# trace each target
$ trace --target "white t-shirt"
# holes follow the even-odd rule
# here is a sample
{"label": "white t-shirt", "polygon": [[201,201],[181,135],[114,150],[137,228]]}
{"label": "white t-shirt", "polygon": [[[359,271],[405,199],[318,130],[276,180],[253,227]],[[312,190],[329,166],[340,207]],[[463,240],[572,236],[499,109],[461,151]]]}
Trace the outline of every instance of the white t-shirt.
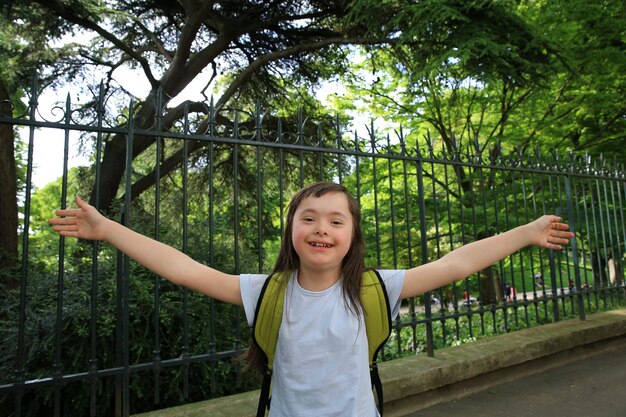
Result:
{"label": "white t-shirt", "polygon": [[[377,412],[369,374],[368,344],[362,315],[358,319],[349,311],[343,298],[341,280],[326,290],[319,292],[308,291],[299,286],[294,272],[288,283],[282,321],[273,366],[272,393],[270,417],[376,417]],[[252,326],[258,298],[267,274],[242,274],[240,280],[243,303],[248,323]],[[392,312],[392,319],[396,317],[400,308],[400,295],[404,280],[404,270],[378,270],[385,283]]]}

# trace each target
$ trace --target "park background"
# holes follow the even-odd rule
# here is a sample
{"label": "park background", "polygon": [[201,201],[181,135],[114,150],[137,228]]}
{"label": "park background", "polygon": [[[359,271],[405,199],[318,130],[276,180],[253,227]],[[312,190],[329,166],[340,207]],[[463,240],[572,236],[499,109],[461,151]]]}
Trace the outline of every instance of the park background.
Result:
{"label": "park background", "polygon": [[[434,354],[437,348],[613,307],[624,303],[624,131],[625,7],[620,1],[569,2],[478,1],[226,2],[98,1],[2,2],[0,93],[2,291],[1,406],[16,415],[125,415],[253,389],[259,382],[232,361],[248,344],[248,330],[240,309],[192,294],[155,277],[106,246],[59,239],[45,225],[55,208],[72,204],[73,195],[83,195],[108,215],[226,272],[267,272],[275,260],[286,201],[302,184],[321,179],[340,181],[352,189],[362,206],[369,265],[404,268],[437,258],[457,246],[521,224],[546,211],[559,212],[577,232],[576,245],[561,254],[526,250],[458,284],[407,302],[382,358],[389,360],[403,355]],[[544,274],[543,287],[534,282],[536,272]],[[52,164],[56,170],[37,176]],[[477,300],[466,304],[465,292]]]}

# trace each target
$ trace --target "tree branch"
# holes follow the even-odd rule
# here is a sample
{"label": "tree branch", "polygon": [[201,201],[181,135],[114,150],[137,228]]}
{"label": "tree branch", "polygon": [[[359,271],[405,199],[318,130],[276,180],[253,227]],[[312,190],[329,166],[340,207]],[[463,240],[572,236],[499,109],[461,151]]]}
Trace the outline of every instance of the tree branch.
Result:
{"label": "tree branch", "polygon": [[104,29],[92,21],[84,17],[75,14],[73,10],[65,6],[60,0],[34,0],[44,7],[54,12],[59,16],[86,29],[91,30],[95,32],[137,61],[140,65],[153,88],[158,87],[158,82],[153,75],[148,62],[142,56],[138,54],[118,37]]}
{"label": "tree branch", "polygon": [[336,37],[314,42],[307,44],[300,44],[293,47],[267,54],[260,57],[252,62],[241,72],[236,76],[227,89],[222,95],[216,104],[218,110],[226,104],[235,93],[257,70],[270,62],[307,52],[318,50],[333,45],[356,44],[371,44],[394,43],[396,41],[389,39],[384,39],[376,41],[359,38]]}

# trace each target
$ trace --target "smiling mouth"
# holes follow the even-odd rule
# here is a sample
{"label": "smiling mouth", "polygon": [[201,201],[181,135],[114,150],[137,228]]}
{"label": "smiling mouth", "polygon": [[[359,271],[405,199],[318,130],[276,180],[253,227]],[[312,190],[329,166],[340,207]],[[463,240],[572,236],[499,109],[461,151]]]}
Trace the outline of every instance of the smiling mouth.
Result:
{"label": "smiling mouth", "polygon": [[314,247],[326,248],[330,248],[334,245],[328,244],[317,242],[310,242],[309,244]]}

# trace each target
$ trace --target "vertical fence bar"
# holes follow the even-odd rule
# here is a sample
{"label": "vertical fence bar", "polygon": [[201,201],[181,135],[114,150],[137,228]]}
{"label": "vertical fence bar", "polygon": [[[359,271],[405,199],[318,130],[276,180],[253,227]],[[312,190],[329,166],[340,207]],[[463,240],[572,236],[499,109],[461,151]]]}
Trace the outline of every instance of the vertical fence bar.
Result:
{"label": "vertical fence bar", "polygon": [[[467,239],[465,227],[465,211],[466,213],[465,200],[466,189],[463,184],[470,184],[465,176],[461,159],[460,151],[455,148],[452,160],[449,162],[455,174],[459,201],[459,216],[461,235],[461,240],[459,244],[463,245],[467,243]],[[469,279],[465,278],[462,284],[464,288],[463,303],[465,307],[464,314],[467,320],[469,337],[474,338],[474,333],[472,317],[474,313],[470,301],[472,298],[471,293],[471,289],[469,285]],[[432,147],[431,150],[431,157],[432,153]],[[451,245],[452,250],[453,245]]]}
{"label": "vertical fence bar", "polygon": [[[55,359],[53,367],[56,378],[60,378],[63,374],[62,344],[63,336],[63,311],[65,271],[65,259],[64,255],[65,249],[65,237],[59,238],[59,259],[57,277],[57,297],[56,310],[55,343]],[[66,98],[65,108],[63,160],[61,196],[61,208],[65,210],[67,199],[67,178],[69,147],[69,126],[71,122],[71,102],[69,93]],[[54,386],[54,416],[58,417],[62,415],[61,404],[62,400],[61,395],[61,385],[57,382]]]}
{"label": "vertical fence bar", "polygon": [[[433,224],[435,231],[435,258],[437,259],[441,257],[440,233],[439,221],[438,204],[437,183],[435,180],[436,176],[435,169],[435,163],[430,162],[430,172],[432,195],[431,199],[433,207]],[[444,314],[440,314],[440,320],[442,332],[442,341],[445,346],[448,337]],[[424,303],[426,308],[432,313],[431,292],[426,293],[428,294],[424,294]],[[455,336],[459,337],[458,332]]]}
{"label": "vertical fence bar", "polygon": [[[154,342],[152,355],[154,380],[153,399],[154,406],[160,404],[160,393],[161,357],[160,327],[161,301],[160,285],[161,277],[154,273],[154,315],[153,320],[154,338]],[[154,207],[154,239],[160,241],[160,210],[161,188],[160,180],[161,172],[160,156],[162,152],[163,140],[161,137],[156,138],[155,161],[155,185],[154,196],[155,200]]]}
{"label": "vertical fence bar", "polygon": [[[488,210],[486,198],[486,190],[484,170],[487,168],[483,161],[481,151],[478,145],[476,145],[477,160],[476,169],[478,170],[479,178],[479,184],[481,196],[481,200],[483,215],[484,236],[488,237],[492,235],[490,231],[488,215]],[[495,333],[497,327],[496,320],[496,316],[497,306],[501,298],[502,288],[502,277],[498,278],[493,265],[486,267],[489,272],[491,284],[491,291],[493,291],[493,296],[488,310],[491,314],[492,324],[492,331]]]}
{"label": "vertical fence bar", "polygon": [[[531,246],[528,250],[530,269],[530,275],[532,279],[532,289],[535,317],[535,321],[539,322],[539,311],[540,307],[539,305],[540,301],[538,301],[537,286],[534,278],[536,273],[534,255],[535,248]],[[522,183],[524,206],[524,218],[526,222],[531,221],[531,216],[529,212],[528,196],[526,184],[527,180],[524,176],[524,171],[522,171]],[[532,171],[529,175],[530,185],[530,196],[532,196],[533,205],[535,204],[534,181]],[[527,271],[522,271],[522,278],[523,280]],[[536,215],[536,210],[533,210],[532,217],[533,219]]]}
{"label": "vertical fence bar", "polygon": [[[511,260],[511,273],[514,274],[513,259],[518,255],[520,262],[521,273],[522,275],[520,281],[522,296],[522,303],[524,311],[524,318],[526,326],[529,326],[530,322],[528,307],[528,298],[526,292],[527,291],[523,274],[524,274],[523,265],[523,255],[521,251],[518,251],[517,254],[511,254],[510,258]],[[518,199],[518,193],[516,187],[516,183],[515,170],[511,170],[511,182],[513,201],[513,208],[515,220],[514,225],[517,226],[520,222],[520,217]],[[522,188],[523,186],[523,180],[522,182]]]}
{"label": "vertical fence bar", "polygon": [[[369,130],[371,147],[372,153],[372,175],[373,181],[374,203],[374,213],[376,219],[380,218],[379,217],[378,184],[377,165],[377,156],[376,139],[375,135],[374,124],[371,120]],[[380,226],[378,221],[376,221],[375,225],[376,257],[377,261],[377,266],[381,265],[380,233]]]}
{"label": "vertical fence bar", "polygon": [[[576,203],[573,205],[576,215],[576,219],[570,219],[570,221],[575,221],[576,223],[575,229],[577,232],[577,236],[573,239],[577,240],[576,245],[580,244],[578,253],[582,255],[582,266],[585,273],[585,283],[588,283],[587,274],[586,256],[584,254],[587,252],[583,236],[585,234],[583,224],[581,217],[581,206],[578,191],[578,181],[583,186],[582,180],[576,176],[571,175],[574,184],[572,188],[573,192],[573,201]],[[588,292],[585,288],[585,284],[582,283],[582,274],[580,274],[580,282],[576,283],[579,294],[584,304],[583,291],[587,296],[587,301],[589,301]],[[579,258],[579,266],[581,262]],[[585,198],[583,193],[583,199]],[[581,192],[582,194],[582,187]]]}
{"label": "vertical fence bar", "polygon": [[[500,260],[498,263],[498,273],[501,278],[502,290],[504,295],[502,299],[502,312],[505,330],[509,331],[508,303],[512,301],[511,296],[511,288],[514,286],[513,277],[510,278],[511,284],[505,275],[504,270],[504,260]],[[493,225],[495,234],[500,234],[500,221],[498,201],[498,186],[496,178],[496,174],[498,171],[497,161],[492,161],[492,165],[490,169],[489,181],[491,185],[493,199],[494,221]],[[509,288],[508,295],[505,288]],[[502,150],[498,150],[499,154]]]}
{"label": "vertical fence bar", "polygon": [[[517,285],[516,283],[514,271],[514,262],[513,253],[507,257],[509,261],[509,271],[511,283],[511,298],[514,314],[515,327],[519,327],[519,320],[520,322],[519,311],[518,294],[516,290]],[[507,177],[509,172],[502,166],[499,167],[502,177],[502,186],[504,218],[504,230],[508,230],[512,228],[510,217],[511,210],[509,208],[509,194],[507,190]],[[514,196],[513,192],[509,193]],[[506,274],[505,270],[502,274]]]}
{"label": "vertical fence bar", "polygon": [[611,201],[609,198],[607,190],[607,182],[611,182],[608,174],[609,170],[606,164],[602,174],[602,192],[604,204],[606,231],[606,237],[604,238],[605,252],[605,256],[607,271],[607,285],[609,294],[610,304],[614,306],[615,302],[616,290],[612,281],[615,276],[611,274],[611,263],[614,267],[614,247],[615,249],[613,234],[614,234],[611,219],[610,209]]}
{"label": "vertical fence bar", "polygon": [[[567,279],[567,298],[570,304],[570,315],[575,315],[578,308],[577,287],[576,268],[580,265],[572,265],[572,259],[578,260],[579,253],[572,253],[572,246],[567,246],[561,255],[566,265]],[[573,174],[575,171],[575,160],[570,157],[570,161],[564,173],[563,186],[565,193],[566,199],[564,203],[564,211],[568,213],[565,217],[570,227],[576,229],[576,224],[575,209],[573,205],[575,192],[576,183]],[[570,214],[569,205],[570,199],[572,203],[571,212]],[[580,282],[580,270],[578,270],[578,279]]]}
{"label": "vertical fence bar", "polygon": [[[279,186],[279,201],[280,223],[280,235],[282,236],[285,228],[284,210],[285,209],[284,204],[284,182],[283,177],[284,157],[284,153],[283,148],[279,148],[279,154],[278,158],[279,162],[279,172],[278,176]],[[279,125],[279,139],[281,136],[280,123]]]}
{"label": "vertical fence bar", "polygon": [[[407,168],[407,163],[408,153],[406,147],[406,142],[404,137],[402,127],[399,132],[402,160],[402,165],[404,200],[404,207],[405,213],[404,220],[406,229],[407,241],[408,263],[407,267],[411,268],[415,266],[413,259],[412,244],[411,222],[409,196],[409,188]],[[411,297],[409,303],[410,311],[409,309],[412,333],[412,346],[414,351],[417,351],[416,324],[416,319],[415,302],[414,297]]]}
{"label": "vertical fence bar", "polygon": [[[392,245],[392,249],[393,269],[397,268],[397,255],[396,232],[396,225],[395,202],[394,197],[393,168],[393,164],[392,160],[389,156],[387,159],[388,171],[389,200],[390,210],[391,225]],[[387,133],[387,151],[388,157],[391,153],[390,137]],[[399,342],[401,340],[398,338]]]}
{"label": "vertical fence bar", "polygon": [[[602,206],[608,203],[602,199],[601,184],[598,175],[594,181],[596,189],[598,204],[598,212],[600,216],[600,223],[601,239],[602,253],[601,257],[602,261],[602,270],[605,275],[605,279],[603,285],[603,289],[602,293],[605,299],[604,302],[606,306],[607,301],[606,299],[611,297],[609,274],[608,276],[608,254],[606,230],[606,222],[604,218],[605,214],[605,211]],[[601,174],[605,170],[601,169]],[[604,163],[602,163],[603,167],[604,168]]]}
{"label": "vertical fence bar", "polygon": [[[318,172],[318,181],[324,181],[325,179],[324,164],[324,160],[325,152],[319,151],[321,152],[318,152],[319,161]],[[323,148],[323,142],[321,133],[319,130],[319,125],[318,128],[318,139],[316,144],[319,148]]]}
{"label": "vertical fence bar", "polygon": [[[417,168],[418,192],[418,199],[420,223],[420,229],[422,252],[421,264],[425,264],[429,262],[426,228],[425,203],[425,197],[423,175],[423,161],[421,158],[416,161]],[[431,308],[429,303],[425,304],[426,325],[427,347],[427,354],[430,358],[434,356],[434,346]],[[428,298],[431,294],[428,292],[423,295]]]}
{"label": "vertical fence bar", "polygon": [[[284,208],[284,180],[283,176],[284,162],[284,154],[283,147],[280,147],[278,151],[278,171],[279,169],[278,176],[279,206],[280,230],[280,236],[282,237],[285,229]],[[283,139],[282,123],[280,119],[278,120],[277,133],[278,140],[280,143]]]}
{"label": "vertical fence bar", "polygon": [[[555,322],[560,321],[560,315],[558,303],[558,296],[556,280],[556,265],[554,257],[554,253],[552,249],[548,249],[548,259],[550,267],[550,282],[551,290],[552,310]],[[552,187],[552,176],[548,174],[548,191],[550,196],[554,195]],[[556,213],[553,200],[550,201],[551,209],[551,213]]]}
{"label": "vertical fence bar", "polygon": [[[123,318],[123,293],[124,255],[119,251],[116,252],[116,284],[115,333],[115,354],[114,367],[123,369],[123,332],[122,328]],[[114,381],[115,389],[115,402],[114,407],[115,417],[123,417],[123,406],[124,392],[123,375],[116,372]],[[122,213],[120,220],[121,224],[125,224],[125,219]],[[121,210],[123,214],[124,207],[122,205]]]}
{"label": "vertical fence bar", "polygon": [[614,231],[611,235],[615,235],[616,245],[612,247],[612,254],[615,278],[615,290],[617,297],[617,304],[621,304],[622,295],[619,287],[622,282],[623,268],[622,261],[620,256],[623,252],[621,248],[622,246],[620,238],[620,229],[617,216],[617,204],[615,196],[613,181],[609,178],[610,194],[613,210],[613,217]]}
{"label": "vertical fence bar", "polygon": [[[602,192],[604,197],[605,205],[606,226],[608,237],[604,239],[605,245],[605,257],[607,264],[607,283],[609,287],[609,294],[612,306],[614,303],[615,289],[611,277],[611,262],[614,264],[614,279],[615,277],[615,247],[613,235],[613,228],[611,224],[611,218],[610,209],[611,201],[610,201],[607,189],[607,182],[610,182],[610,178],[605,174],[609,171],[605,168],[602,184]],[[606,246],[608,240],[608,249]]]}
{"label": "vertical fence bar", "polygon": [[[342,134],[340,121],[338,113],[335,117],[334,127],[335,129],[335,141],[337,150],[341,150],[344,148],[342,140]],[[342,153],[338,152],[337,155],[338,163],[337,161],[338,167],[338,182],[343,184],[344,180],[343,163],[342,157]]]}
{"label": "vertical fence bar", "polygon": [[[234,264],[235,274],[240,274],[239,232],[239,144],[235,143],[233,146],[233,192],[234,199],[233,203],[234,207],[233,213],[234,251]],[[234,348],[235,350],[239,349],[241,345],[240,322],[239,311],[241,310],[236,308],[235,313],[236,328],[234,342]],[[241,376],[239,363],[235,364],[236,374],[236,386],[241,387]],[[236,128],[234,132],[238,132]]]}
{"label": "vertical fence bar", "polygon": [[[536,286],[534,282],[534,266],[533,255],[534,249],[532,246],[527,249],[529,260],[532,281],[532,289],[533,299],[532,304],[534,305],[535,321],[539,321],[539,315],[538,313],[539,307],[537,299],[537,295]],[[529,214],[527,186],[527,180],[525,176],[525,169],[520,170],[523,207],[524,214],[523,219],[525,223],[531,221]],[[522,263],[521,270],[522,282],[524,283],[527,274]],[[524,285],[524,294],[527,290]],[[519,257],[523,259],[522,253]],[[520,159],[521,161],[521,154]]]}
{"label": "vertical fence bar", "polygon": [[[263,269],[263,242],[262,219],[263,208],[262,191],[262,183],[263,179],[262,170],[263,165],[262,163],[261,146],[255,146],[255,151],[257,171],[257,186],[256,191],[257,205],[257,216],[256,220],[257,224],[257,262],[258,266],[257,271],[260,273]],[[257,100],[255,112],[255,139],[259,144],[263,139],[262,122],[261,109],[260,104]]]}
{"label": "vertical fence bar", "polygon": [[256,155],[257,173],[257,187],[256,191],[257,207],[257,216],[256,220],[257,224],[257,264],[258,266],[257,270],[260,274],[263,270],[263,249],[262,251],[263,243],[262,216],[263,212],[262,185],[263,180],[261,150],[258,145],[255,150]]}
{"label": "vertical fence bar", "polygon": [[354,131],[354,135],[355,151],[356,151],[355,158],[355,172],[357,192],[356,196],[359,207],[362,208],[361,199],[361,193],[360,170],[360,153],[361,153],[359,141],[359,136]]}
{"label": "vertical fence bar", "polygon": [[[623,174],[624,167],[622,165],[622,174],[616,171],[616,186],[617,192],[618,202],[616,206],[620,208],[620,220],[622,235],[622,245],[620,245],[618,249],[618,253],[621,254],[626,250],[623,246],[626,246],[626,223],[624,217],[624,202],[622,196],[622,185],[626,185],[626,182],[624,181]],[[621,294],[626,298],[626,283],[624,280],[624,273],[626,268],[624,266],[623,257],[619,256],[620,264],[620,275],[619,275],[622,280],[621,284],[622,288]]]}
{"label": "vertical fence bar", "polygon": [[[99,241],[92,241],[91,280],[90,303],[90,348],[89,371],[91,375],[90,380],[90,417],[96,417],[97,413],[97,393],[98,379],[96,374],[98,369],[97,352],[97,334],[98,298],[98,276],[99,262],[98,258],[99,248]],[[102,81],[99,86],[96,111],[97,117],[96,147],[95,164],[95,200],[94,202],[96,209],[100,209],[100,201],[99,203],[100,189],[101,163],[102,155],[103,122],[105,114],[104,101],[104,86]]]}
{"label": "vertical fence bar", "polygon": [[[300,145],[304,145],[304,129],[305,119],[303,113],[303,109],[300,107],[298,111],[297,122],[297,143]],[[299,162],[299,188],[303,188],[304,184],[304,152],[301,148],[298,150]]]}
{"label": "vertical fence bar", "polygon": [[[591,289],[596,307],[598,303],[598,291],[595,274],[596,267],[593,264],[597,265],[597,249],[595,246],[597,241],[596,237],[597,229],[595,226],[595,221],[592,220],[593,229],[591,228],[589,220],[589,211],[587,207],[587,198],[584,196],[583,203],[585,217],[586,229],[589,242],[589,250],[590,264],[592,271],[592,277],[593,291]],[[591,210],[593,215],[593,197],[592,190],[589,186],[589,193]],[[583,190],[583,195],[585,182],[582,182]]]}
{"label": "vertical fence bar", "polygon": [[[567,260],[568,247],[567,246],[561,251],[557,251],[556,256],[558,260],[558,270],[560,292],[559,296],[561,303],[562,313],[564,317],[567,317],[566,303],[568,296],[566,293],[566,286],[563,277],[563,258],[565,258],[567,268],[566,272],[569,285],[570,278],[569,263]],[[557,184],[558,188],[557,195],[559,196],[557,213],[561,215],[564,211],[562,198],[563,194],[562,185],[562,176],[557,176]],[[571,299],[570,302],[571,311],[573,314],[573,304]],[[566,206],[564,210],[568,210]]]}
{"label": "vertical fence bar", "polygon": [[[360,172],[361,168],[360,161],[360,157],[361,150],[360,148],[359,137],[355,131],[354,133],[355,159],[356,198],[359,209],[363,209],[362,205],[361,196],[361,179]],[[361,216],[361,228],[365,227],[364,226],[364,220]]]}
{"label": "vertical fence bar", "polygon": [[[214,151],[215,147],[214,136],[214,110],[212,99],[209,110],[209,125],[208,134],[211,141],[209,144],[208,168],[209,206],[209,225],[209,266],[215,267],[215,252],[214,241],[215,237],[214,210],[214,171]],[[209,344],[208,349],[210,356],[214,355],[217,351],[216,326],[216,317],[215,300],[211,297],[209,300],[210,321],[209,325],[210,329]],[[210,362],[210,372],[211,386],[213,391],[217,391],[217,368],[215,360]]]}
{"label": "vertical fence bar", "polygon": [[[449,239],[448,252],[454,251],[454,244],[452,220],[453,216],[451,209],[452,205],[450,199],[451,191],[445,192],[445,196],[447,216],[447,228]],[[457,294],[457,287],[458,283],[455,282],[451,284],[452,286],[452,298],[453,314],[455,325],[455,333],[458,337],[460,334],[460,321],[459,302]],[[448,171],[449,167],[448,163],[443,163],[442,166],[444,173],[444,182],[446,191],[451,189],[450,180]],[[443,305],[442,310],[443,312]]]}
{"label": "vertical fence bar", "polygon": [[[130,259],[127,255],[123,255],[122,268],[122,324],[122,365],[123,369],[122,384],[122,417],[130,417],[130,352],[129,329],[130,307],[129,303],[130,289]],[[124,226],[131,228],[132,176],[133,146],[135,124],[134,114],[135,110],[133,101],[129,105],[129,116],[126,147],[125,178],[124,208],[123,210]]]}
{"label": "vertical fence bar", "polygon": [[[576,239],[571,239],[572,253],[572,260],[574,268],[574,275],[577,292],[576,296],[579,312],[579,316],[580,320],[585,320],[585,313],[583,300],[581,290],[581,279],[579,262],[578,257],[578,251]],[[563,176],[566,196],[570,231],[574,233],[577,231],[574,213],[574,205],[572,197],[570,176]]]}
{"label": "vertical fence bar", "polygon": [[[183,343],[181,355],[183,362],[182,368],[183,398],[188,401],[189,395],[189,371],[190,365],[189,360],[190,354],[189,343],[189,290],[185,287],[182,288],[183,302],[182,310],[183,328]],[[188,255],[188,177],[189,139],[183,140],[182,174],[182,252]],[[189,123],[188,116],[188,108],[185,109],[184,122],[185,130],[188,130]]]}
{"label": "vertical fence bar", "polygon": [[[160,404],[160,388],[161,362],[160,323],[161,306],[160,283],[161,277],[154,273],[154,313],[153,322],[154,340],[152,356],[153,364],[154,385],[153,390],[153,404],[156,406]],[[160,212],[161,186],[161,165],[160,161],[163,150],[163,137],[157,137],[155,147],[155,162],[154,175],[155,181],[154,188],[154,239],[160,242],[160,220],[161,216]],[[157,97],[156,127],[158,131],[162,131],[163,127],[163,93],[161,88]]]}
{"label": "vertical fence bar", "polygon": [[[17,350],[15,370],[15,379],[16,383],[15,394],[15,417],[21,417],[22,413],[22,408],[23,384],[25,376],[26,347],[25,338],[27,292],[28,272],[29,237],[32,181],[35,129],[34,124],[29,127],[29,137],[27,155],[27,166],[25,190],[24,213],[24,222],[22,238],[21,276],[20,285],[20,301],[18,317],[18,327]],[[31,95],[29,102],[29,119],[35,122],[37,111],[38,103],[37,99],[38,95],[38,81],[36,76],[32,76]]]}
{"label": "vertical fence bar", "polygon": [[[533,159],[534,169],[531,175],[531,182],[533,193],[533,213],[534,217],[538,217],[541,214],[545,214],[545,204],[543,196],[543,182],[541,172],[541,161],[539,152],[536,151]],[[538,250],[538,264],[537,268],[532,270],[533,276],[533,286],[537,286],[537,281],[535,278],[538,272],[540,277],[539,284],[541,287],[541,301],[543,308],[543,313],[547,322],[548,314],[548,308],[547,295],[545,286],[544,251],[542,250]],[[540,200],[541,208],[539,206],[537,201],[539,197]]]}
{"label": "vertical fence bar", "polygon": [[[603,303],[603,308],[606,308],[605,284],[605,279],[604,258],[600,249],[600,239],[598,236],[598,232],[602,226],[598,226],[596,211],[596,199],[599,199],[599,196],[594,197],[595,194],[593,185],[595,181],[591,179],[589,187],[591,200],[590,204],[591,210],[591,215],[593,223],[594,239],[594,248],[592,254],[592,258],[595,262],[595,267],[592,262],[592,267],[594,274],[594,292],[596,296],[596,302],[599,303],[598,298],[598,295]],[[593,174],[597,174],[596,170]],[[598,208],[600,212],[602,211]]]}

